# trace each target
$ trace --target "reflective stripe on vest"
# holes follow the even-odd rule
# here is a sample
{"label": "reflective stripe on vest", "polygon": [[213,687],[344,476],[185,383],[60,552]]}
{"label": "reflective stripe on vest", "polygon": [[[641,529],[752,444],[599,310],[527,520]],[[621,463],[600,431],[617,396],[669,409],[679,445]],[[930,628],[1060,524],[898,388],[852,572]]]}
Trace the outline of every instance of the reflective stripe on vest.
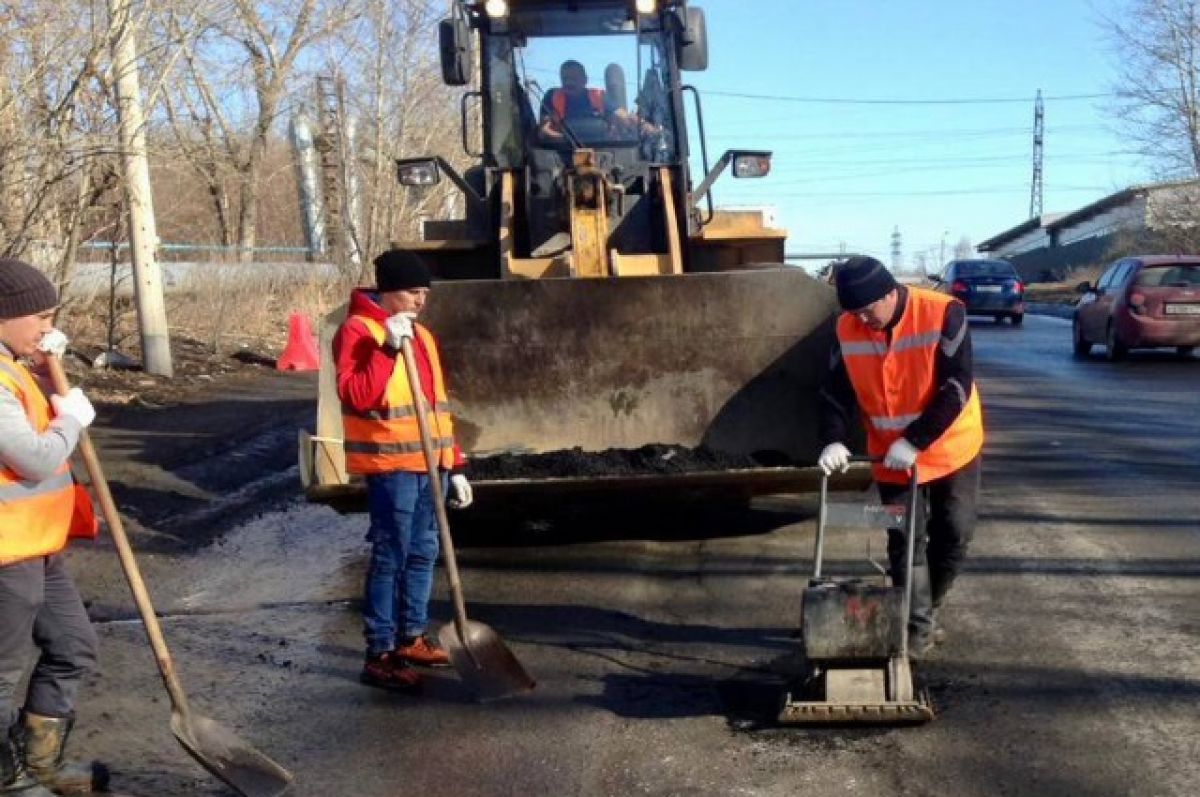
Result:
{"label": "reflective stripe on vest", "polygon": [[[370,474],[397,471],[426,472],[427,468],[422,448],[420,433],[412,403],[414,395],[409,383],[402,358],[398,357],[380,406],[361,412],[343,403],[342,414],[347,472],[354,474]],[[453,422],[445,389],[439,354],[432,334],[420,324],[413,326],[429,359],[434,381],[435,406],[427,413],[432,441],[440,468],[449,469],[454,466],[454,451]],[[364,325],[380,347],[384,343],[386,332],[382,324],[364,316],[352,316]]]}
{"label": "reflective stripe on vest", "polygon": [[[61,551],[65,546],[74,508],[74,487],[68,464],[65,460],[50,478],[40,481],[25,479],[8,467],[0,466],[0,565]],[[39,434],[50,426],[50,406],[31,374],[21,365],[9,357],[0,356],[0,389],[8,390],[20,401],[31,426]]]}
{"label": "reflective stripe on vest", "polygon": [[[909,288],[906,307],[892,334],[890,347],[886,332],[870,329],[852,314],[844,313],[838,319],[837,334],[844,362],[857,397],[867,434],[868,454],[874,457],[883,457],[890,446],[930,403],[936,392],[936,358],[947,306],[954,300],[947,296],[918,288]],[[917,456],[918,478],[923,483],[948,475],[968,464],[981,450],[984,438],[981,408],[977,386],[972,384],[966,405],[945,433]],[[876,466],[873,471],[877,480],[894,483],[907,483],[906,473]]]}
{"label": "reflective stripe on vest", "polygon": [[[555,121],[559,119],[567,119],[567,93],[561,89],[556,89],[551,98],[552,105],[557,115]],[[590,104],[597,115],[605,116],[605,100],[603,91],[598,89],[587,89],[587,95]]]}

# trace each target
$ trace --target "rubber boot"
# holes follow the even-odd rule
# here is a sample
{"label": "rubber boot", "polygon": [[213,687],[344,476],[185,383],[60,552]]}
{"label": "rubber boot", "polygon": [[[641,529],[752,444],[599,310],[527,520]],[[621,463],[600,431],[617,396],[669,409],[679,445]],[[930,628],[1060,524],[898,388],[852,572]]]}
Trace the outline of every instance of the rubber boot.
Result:
{"label": "rubber boot", "polygon": [[41,785],[36,778],[31,775],[26,766],[23,745],[23,735],[19,725],[13,725],[0,741],[0,795],[18,795],[22,797],[53,797],[53,793]]}
{"label": "rubber boot", "polygon": [[21,714],[24,734],[25,763],[30,773],[45,786],[60,795],[88,794],[97,788],[106,788],[107,773],[104,768],[81,762],[64,760],[65,747],[74,722],[72,717],[60,718],[43,716],[26,711]]}
{"label": "rubber boot", "polygon": [[[914,564],[912,571],[913,580],[908,625],[908,652],[911,658],[918,658],[927,653],[934,646],[936,624],[930,585],[930,575],[928,565],[922,564]],[[892,579],[894,586],[905,587],[904,568],[902,563],[892,563]]]}

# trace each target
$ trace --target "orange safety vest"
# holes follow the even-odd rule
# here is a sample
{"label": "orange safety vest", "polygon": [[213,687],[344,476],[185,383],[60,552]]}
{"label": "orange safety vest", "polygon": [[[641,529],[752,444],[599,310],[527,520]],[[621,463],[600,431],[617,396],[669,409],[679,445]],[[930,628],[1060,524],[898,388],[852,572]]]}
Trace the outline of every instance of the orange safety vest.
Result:
{"label": "orange safety vest", "polygon": [[[427,472],[418,423],[413,407],[414,391],[409,383],[402,358],[397,358],[396,365],[384,394],[381,407],[362,413],[343,403],[342,410],[346,471],[353,474],[373,474],[397,471]],[[414,328],[430,359],[434,381],[435,406],[427,413],[433,445],[441,468],[450,470],[455,463],[453,427],[438,351],[432,334],[423,326],[414,323]],[[382,324],[364,316],[352,316],[364,325],[381,347],[387,334]]]}
{"label": "orange safety vest", "polygon": [[[851,313],[843,313],[837,321],[837,336],[850,379],[856,394],[867,435],[868,455],[882,458],[891,445],[931,402],[937,388],[935,365],[946,309],[953,298],[919,288],[909,288],[907,305],[897,325],[893,328],[890,347],[885,330],[872,330]],[[982,448],[984,435],[978,388],[972,383],[966,405],[948,429],[917,457],[918,480],[923,483],[943,477],[960,469],[974,459]],[[873,474],[878,481],[907,484],[908,478],[904,472],[884,468],[876,463]]]}
{"label": "orange safety vest", "polygon": [[[558,89],[552,94],[551,101],[556,114],[555,122],[567,118],[567,96],[565,91]],[[590,104],[597,114],[601,116],[605,116],[605,98],[603,90],[598,89],[587,89],[587,93]]]}
{"label": "orange safety vest", "polygon": [[[68,461],[64,461],[52,476],[42,481],[33,481],[24,478],[0,462],[0,565],[59,552],[65,547],[76,509],[76,491]],[[32,376],[24,366],[7,356],[0,356],[0,387],[13,393],[22,404],[32,428],[40,434],[50,426],[50,404]]]}

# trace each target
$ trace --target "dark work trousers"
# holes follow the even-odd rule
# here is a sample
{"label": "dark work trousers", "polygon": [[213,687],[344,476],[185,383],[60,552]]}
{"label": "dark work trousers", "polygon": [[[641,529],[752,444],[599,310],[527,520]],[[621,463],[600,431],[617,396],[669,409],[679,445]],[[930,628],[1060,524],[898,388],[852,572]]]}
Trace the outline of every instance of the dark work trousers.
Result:
{"label": "dark work trousers", "polygon": [[97,638],[77,590],[66,569],[61,555],[51,555],[0,566],[0,722],[6,730],[17,720],[16,692],[36,650],[37,660],[30,678],[24,706],[30,712],[49,717],[72,717],[79,686],[83,675],[95,665]]}
{"label": "dark work trousers", "polygon": [[[916,544],[914,549],[913,592],[909,623],[911,633],[928,634],[934,629],[934,615],[962,567],[976,525],[982,455],[978,455],[961,469],[941,478],[922,484],[919,488]],[[888,529],[888,550],[893,584],[904,585],[906,538],[905,529]],[[909,486],[880,482],[878,486],[882,503],[908,506]]]}

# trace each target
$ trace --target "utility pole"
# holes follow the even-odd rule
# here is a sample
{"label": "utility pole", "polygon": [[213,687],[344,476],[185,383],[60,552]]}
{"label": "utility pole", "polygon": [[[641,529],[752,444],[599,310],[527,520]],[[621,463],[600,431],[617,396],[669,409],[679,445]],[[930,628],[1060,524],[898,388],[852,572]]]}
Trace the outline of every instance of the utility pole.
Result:
{"label": "utility pole", "polygon": [[128,204],[130,249],[144,368],[147,373],[168,377],[173,376],[169,334],[159,265],[155,257],[158,242],[146,150],[145,123],[140,92],[135,38],[131,23],[130,0],[109,0],[108,7],[111,18],[113,38],[111,44],[119,126],[119,140],[124,172],[124,188]]}
{"label": "utility pole", "polygon": [[1041,217],[1043,210],[1043,156],[1044,134],[1044,111],[1042,93],[1039,88],[1036,95],[1034,115],[1033,166],[1029,218]]}
{"label": "utility pole", "polygon": [[895,226],[891,238],[891,269],[894,275],[899,275],[902,262],[902,237],[898,226]]}

